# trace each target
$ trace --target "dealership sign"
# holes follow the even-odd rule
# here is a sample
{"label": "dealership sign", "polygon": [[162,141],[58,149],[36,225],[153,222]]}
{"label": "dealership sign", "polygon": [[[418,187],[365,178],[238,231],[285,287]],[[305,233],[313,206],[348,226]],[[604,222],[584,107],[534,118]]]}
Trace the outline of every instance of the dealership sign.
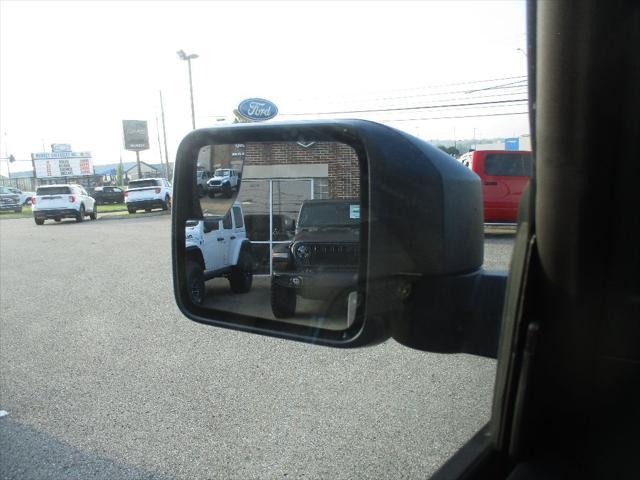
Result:
{"label": "dealership sign", "polygon": [[72,151],[71,146],[70,144],[52,144],[51,147],[52,152],[70,152]]}
{"label": "dealership sign", "polygon": [[61,152],[52,152],[32,153],[32,158],[37,178],[77,176],[84,176],[93,175],[93,166],[90,152],[79,152],[63,151]]}
{"label": "dealership sign", "polygon": [[149,139],[148,134],[147,121],[129,120],[123,120],[124,144],[126,150],[132,150],[137,151],[149,149]]}
{"label": "dealership sign", "polygon": [[247,120],[255,122],[268,120],[274,118],[278,113],[278,109],[274,103],[268,100],[257,98],[251,98],[242,101],[238,106],[237,111],[241,117]]}
{"label": "dealership sign", "polygon": [[505,140],[505,150],[511,151],[515,151],[519,150],[519,138],[508,138],[506,139]]}

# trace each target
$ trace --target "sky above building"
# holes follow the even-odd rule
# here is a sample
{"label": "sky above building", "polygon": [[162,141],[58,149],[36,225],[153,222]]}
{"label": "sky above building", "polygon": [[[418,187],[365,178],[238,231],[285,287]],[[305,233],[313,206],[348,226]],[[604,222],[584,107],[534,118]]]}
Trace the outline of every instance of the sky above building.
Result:
{"label": "sky above building", "polygon": [[[132,119],[148,121],[151,148],[141,153],[141,160],[151,163],[160,162],[159,136],[161,127],[159,92],[163,93],[169,156],[172,162],[180,140],[192,129],[187,64],[175,54],[180,49],[199,56],[192,61],[196,124],[199,129],[232,121],[232,111],[244,98],[261,97],[273,101],[279,108],[278,120],[322,118],[365,118],[385,123],[428,140],[509,137],[527,133],[525,4],[521,1],[385,2],[83,2],[0,1],[0,151],[22,160],[11,166],[12,171],[29,170],[31,152],[49,151],[51,143],[70,143],[75,151],[91,151],[96,165],[136,159],[134,152],[123,151],[122,120]],[[6,174],[6,162],[1,161],[0,173]]]}

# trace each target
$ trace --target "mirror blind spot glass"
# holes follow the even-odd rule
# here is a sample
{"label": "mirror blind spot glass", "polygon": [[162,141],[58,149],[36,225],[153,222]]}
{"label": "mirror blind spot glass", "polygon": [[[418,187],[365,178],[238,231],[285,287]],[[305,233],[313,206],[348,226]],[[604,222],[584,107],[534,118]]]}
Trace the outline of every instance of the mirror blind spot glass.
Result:
{"label": "mirror blind spot glass", "polygon": [[[203,308],[330,330],[345,330],[354,322],[359,296],[357,291],[360,249],[360,166],[358,156],[351,146],[336,142],[266,142],[258,143],[211,145],[200,148],[193,188],[199,199],[204,220],[188,220],[185,227],[187,257],[186,274],[190,300]],[[220,230],[208,224],[213,221],[220,224]]]}

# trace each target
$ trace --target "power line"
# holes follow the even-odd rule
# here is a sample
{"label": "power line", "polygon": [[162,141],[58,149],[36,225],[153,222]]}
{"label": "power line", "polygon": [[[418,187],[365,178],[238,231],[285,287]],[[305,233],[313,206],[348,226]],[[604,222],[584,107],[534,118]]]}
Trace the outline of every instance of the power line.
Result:
{"label": "power line", "polygon": [[480,91],[496,89],[507,88],[515,88],[523,86],[522,83],[527,81],[526,79],[518,81],[496,86],[492,86],[484,88],[474,90],[470,90],[465,93],[472,93]]}
{"label": "power line", "polygon": [[[483,98],[491,98],[508,96],[521,95],[526,95],[528,92],[525,90],[521,91],[515,91],[504,93],[494,93],[487,95],[475,95],[471,97],[454,97],[442,99],[439,99],[439,101],[444,102],[456,101],[467,100],[465,101],[475,100]],[[392,107],[395,105],[392,104],[390,105],[379,106],[382,108]],[[455,93],[453,92],[446,92],[449,93]]]}
{"label": "power line", "polygon": [[472,115],[456,116],[434,117],[409,118],[407,119],[383,119],[377,120],[383,122],[393,122],[416,121],[430,120],[453,119],[482,117],[504,116],[530,114],[526,111],[524,112],[516,112],[508,113],[506,112],[502,113],[484,114]]}
{"label": "power line", "polygon": [[338,111],[306,113],[295,113],[283,114],[281,115],[294,116],[319,115],[347,114],[360,113],[371,113],[391,111],[397,111],[420,110],[424,109],[447,108],[461,107],[482,105],[495,104],[504,104],[518,102],[528,102],[528,99],[524,98],[525,99],[502,100],[494,101],[459,104],[446,104],[422,106],[402,107],[392,108],[370,109],[358,110]]}
{"label": "power line", "polygon": [[[464,85],[469,85],[481,83],[486,83],[490,82],[510,80],[521,79],[526,79],[528,75],[521,75],[517,76],[503,77],[498,78],[479,80],[460,82],[451,83],[407,88],[401,89],[379,90],[377,92],[385,93],[394,92],[403,92],[421,90],[450,87]],[[312,98],[323,98],[319,96],[318,97],[310,97]],[[377,91],[372,91],[370,93],[374,93]],[[305,99],[311,98],[309,97],[305,97]]]}
{"label": "power line", "polygon": [[[359,98],[328,100],[325,102],[330,103],[336,103],[340,102],[344,103],[355,102],[381,101],[390,100],[414,98],[431,97],[460,93],[466,94],[486,90],[492,90],[494,89],[499,90],[511,88],[528,88],[527,84],[521,83],[528,81],[525,79],[518,82],[514,82],[507,84],[495,86],[474,90],[462,89],[438,92],[434,93],[398,96],[380,97],[366,98],[368,97]],[[320,97],[312,97],[316,99]]]}

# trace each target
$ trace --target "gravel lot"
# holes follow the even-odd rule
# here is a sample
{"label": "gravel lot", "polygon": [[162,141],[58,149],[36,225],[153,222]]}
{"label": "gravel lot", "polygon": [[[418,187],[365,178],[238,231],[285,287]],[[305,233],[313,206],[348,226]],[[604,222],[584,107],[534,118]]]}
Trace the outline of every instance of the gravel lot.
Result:
{"label": "gravel lot", "polygon": [[[496,362],[467,355],[439,355],[410,350],[392,341],[377,347],[349,351],[329,349],[217,329],[190,322],[179,313],[173,302],[170,268],[169,216],[144,216],[82,223],[64,222],[36,227],[30,218],[0,221],[0,409],[9,413],[0,419],[0,479],[79,479],[426,478],[488,420]],[[485,263],[492,268],[506,268],[513,236],[488,237]]]}

